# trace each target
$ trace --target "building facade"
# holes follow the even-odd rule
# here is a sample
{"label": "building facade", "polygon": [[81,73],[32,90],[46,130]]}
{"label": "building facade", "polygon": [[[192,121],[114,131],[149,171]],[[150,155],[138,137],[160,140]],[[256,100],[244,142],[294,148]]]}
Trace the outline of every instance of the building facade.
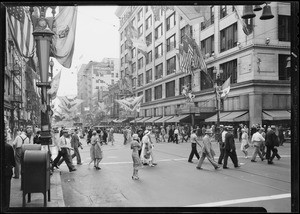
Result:
{"label": "building facade", "polygon": [[[291,12],[289,3],[283,2],[271,2],[271,7],[274,18],[269,20],[260,20],[261,12],[257,13],[256,17],[245,21],[251,34],[246,35],[243,30],[242,24],[237,17],[236,11],[242,14],[243,6],[219,5],[206,6],[203,12],[204,22],[190,26],[175,10],[160,10],[160,20],[154,20],[154,14],[150,6],[123,6],[118,8],[115,14],[120,18],[120,70],[121,76],[129,73],[133,78],[134,91],[136,95],[144,94],[143,103],[138,117],[161,117],[158,121],[167,123],[171,116],[181,116],[177,122],[186,122],[195,125],[200,122],[216,122],[216,103],[214,87],[206,84],[204,74],[198,70],[194,71],[194,75],[181,72],[179,66],[179,61],[176,55],[184,35],[187,34],[194,39],[200,47],[205,57],[208,73],[212,79],[217,80],[214,71],[222,70],[220,77],[223,82],[231,76],[231,88],[227,98],[222,103],[220,122],[242,122],[248,125],[257,124],[265,124],[284,121],[289,124],[291,104],[290,72],[286,65],[290,52],[290,20]],[[125,30],[130,21],[137,30],[140,37],[144,38],[147,44],[147,58],[135,48],[126,48]],[[187,103],[182,93],[182,87],[189,83],[195,96],[193,103]],[[126,63],[126,55],[132,51],[132,64]]]}
{"label": "building facade", "polygon": [[80,110],[83,120],[86,116],[91,114],[94,110],[95,106],[98,102],[102,102],[105,94],[109,91],[109,87],[114,84],[119,80],[119,60],[115,58],[104,58],[101,62],[97,62],[91,61],[87,64],[83,64],[80,68],[77,75],[77,97],[85,101],[80,105]]}

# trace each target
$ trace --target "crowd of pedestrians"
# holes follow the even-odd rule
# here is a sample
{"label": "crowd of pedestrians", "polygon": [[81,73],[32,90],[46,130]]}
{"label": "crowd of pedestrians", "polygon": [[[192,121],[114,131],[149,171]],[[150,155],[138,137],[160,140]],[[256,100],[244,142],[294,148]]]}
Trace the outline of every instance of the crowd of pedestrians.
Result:
{"label": "crowd of pedestrians", "polygon": [[[139,180],[138,170],[147,165],[151,167],[156,166],[154,145],[157,143],[172,143],[177,144],[187,142],[191,143],[191,150],[190,155],[186,158],[188,162],[193,163],[193,158],[195,155],[198,160],[196,168],[200,170],[205,159],[209,161],[216,170],[223,164],[223,169],[228,169],[228,158],[230,158],[235,168],[241,167],[238,161],[236,150],[234,130],[236,130],[237,139],[240,143],[240,149],[246,158],[248,158],[248,147],[255,147],[251,158],[251,162],[257,162],[256,158],[258,155],[262,162],[266,159],[268,164],[273,164],[274,158],[281,159],[277,148],[284,143],[284,136],[280,129],[272,125],[268,127],[257,124],[252,126],[250,129],[245,125],[241,124],[235,129],[231,126],[220,125],[218,131],[214,125],[210,126],[206,125],[193,127],[186,125],[148,126],[147,127],[133,126],[125,126],[121,130],[124,139],[123,144],[125,145],[129,144],[132,151],[133,170],[132,179]],[[96,170],[101,170],[99,165],[103,157],[103,145],[114,145],[115,141],[114,134],[119,127],[114,127],[97,129],[91,128],[84,130],[77,128],[70,130],[61,127],[52,129],[52,143],[57,147],[58,153],[56,157],[51,163],[51,170],[58,169],[61,163],[65,162],[70,172],[77,171],[72,159],[76,157],[77,165],[82,164],[79,148],[84,149],[80,139],[86,137],[86,142],[90,147],[90,156],[91,160],[89,164],[93,163]],[[17,179],[20,177],[21,149],[23,144],[41,144],[40,129],[28,126],[25,128],[21,127],[13,140],[9,127],[5,129],[5,145],[6,153],[4,170],[6,181],[10,183],[11,178]],[[215,158],[216,154],[212,146],[212,141],[216,141],[219,145],[220,153],[219,157]]]}

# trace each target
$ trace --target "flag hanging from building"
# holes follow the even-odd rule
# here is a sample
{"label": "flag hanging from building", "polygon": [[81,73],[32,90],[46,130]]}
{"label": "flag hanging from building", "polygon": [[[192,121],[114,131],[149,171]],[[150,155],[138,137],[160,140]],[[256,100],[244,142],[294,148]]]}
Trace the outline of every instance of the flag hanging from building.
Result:
{"label": "flag hanging from building", "polygon": [[195,7],[195,6],[174,6],[175,11],[190,25],[199,24],[199,23],[204,21],[203,14],[197,9],[200,9]]}
{"label": "flag hanging from building", "polygon": [[62,97],[57,97],[59,100],[61,104],[61,108],[62,107],[68,111],[71,112],[75,111],[76,109],[83,101],[82,99],[77,99],[76,95],[75,97],[71,97],[71,98],[67,96],[60,96]]}
{"label": "flag hanging from building", "polygon": [[246,23],[245,22],[241,17],[241,16],[236,6],[234,6],[234,8],[235,14],[239,22],[241,23],[243,31],[247,36],[250,35],[251,32],[249,30]]}
{"label": "flag hanging from building", "polygon": [[179,47],[179,55],[176,56],[179,56],[179,66],[181,71],[186,73],[190,73],[191,71],[191,62],[189,61],[190,57],[189,57],[187,52],[184,49],[183,45],[180,44]]}
{"label": "flag hanging from building", "polygon": [[17,49],[21,56],[28,58],[33,56],[35,47],[34,39],[32,34],[33,32],[33,27],[29,14],[29,12],[25,7],[21,6],[15,6],[11,7],[7,7],[7,19],[9,31],[15,44]]}
{"label": "flag hanging from building", "polygon": [[78,8],[76,6],[72,6],[64,7],[66,6],[61,6],[53,24],[53,32],[56,34],[52,38],[51,52],[51,56],[55,57],[59,63],[63,66],[67,68],[71,67],[74,50],[75,42],[75,38],[77,18],[77,12]]}
{"label": "flag hanging from building", "polygon": [[230,81],[231,77],[229,77],[223,84],[222,86],[221,95],[220,94],[221,99],[226,99],[229,93],[230,89]]}
{"label": "flag hanging from building", "polygon": [[133,93],[132,82],[132,81],[129,75],[127,74],[126,73],[125,77],[121,78],[119,81],[119,89],[122,91],[130,91],[128,92]]}
{"label": "flag hanging from building", "polygon": [[61,72],[60,70],[59,73],[53,78],[51,84],[51,88],[46,92],[51,95],[51,99],[55,99],[56,97],[60,82]]}
{"label": "flag hanging from building", "polygon": [[142,100],[143,96],[142,94],[141,96],[137,97],[131,97],[119,100],[114,100],[118,103],[119,103],[122,108],[128,111],[130,111],[139,110],[140,104]]}

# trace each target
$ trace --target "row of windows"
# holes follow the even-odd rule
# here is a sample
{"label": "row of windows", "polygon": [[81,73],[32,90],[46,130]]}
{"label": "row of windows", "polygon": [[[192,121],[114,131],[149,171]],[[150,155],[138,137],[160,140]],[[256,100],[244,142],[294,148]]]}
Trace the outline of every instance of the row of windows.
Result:
{"label": "row of windows", "polygon": [[[237,83],[237,59],[221,64],[220,65],[220,70],[224,70],[222,74],[220,74],[220,78],[222,82],[226,81],[231,76],[231,84]],[[202,71],[200,77],[201,86],[201,90],[212,88],[215,81],[215,75],[213,72],[214,68],[208,68],[208,75],[206,75]],[[279,62],[278,66],[279,70],[279,80],[286,80],[290,79],[290,73],[289,68],[286,68],[288,55],[279,55]],[[175,96],[175,80],[165,83],[166,88],[165,93],[165,98]],[[179,91],[181,92],[184,86],[188,86],[191,90],[192,80],[191,74],[186,76],[179,79]],[[162,97],[162,85],[154,87],[154,100],[161,99]],[[152,101],[152,88],[145,90],[145,102],[149,102]],[[152,78],[152,69],[146,71],[146,83],[151,82]],[[141,84],[143,80],[143,73],[138,78]],[[142,92],[138,93],[142,95]]]}

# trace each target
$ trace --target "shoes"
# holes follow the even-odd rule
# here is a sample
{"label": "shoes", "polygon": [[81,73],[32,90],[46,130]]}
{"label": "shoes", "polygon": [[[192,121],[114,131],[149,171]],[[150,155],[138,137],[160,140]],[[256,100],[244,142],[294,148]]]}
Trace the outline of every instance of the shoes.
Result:
{"label": "shoes", "polygon": [[132,176],[133,181],[134,180],[138,180],[140,178],[136,176]]}
{"label": "shoes", "polygon": [[70,169],[69,172],[76,171],[78,169],[74,168],[72,169]]}
{"label": "shoes", "polygon": [[156,163],[152,163],[152,165],[156,166],[158,164]]}
{"label": "shoes", "polygon": [[222,162],[218,162],[219,165],[222,165]]}
{"label": "shoes", "polygon": [[264,161],[266,159],[262,158],[261,157],[261,161]]}
{"label": "shoes", "polygon": [[97,171],[98,170],[102,169],[100,167],[96,167]]}
{"label": "shoes", "polygon": [[220,166],[216,166],[215,169],[216,170],[220,168]]}
{"label": "shoes", "polygon": [[143,163],[143,165],[148,165],[148,163]]}
{"label": "shoes", "polygon": [[272,161],[268,161],[268,164],[273,164],[273,162]]}
{"label": "shoes", "polygon": [[193,161],[188,161],[189,163],[193,163]]}
{"label": "shoes", "polygon": [[222,168],[224,169],[228,169],[230,168],[226,166],[224,167]]}
{"label": "shoes", "polygon": [[150,164],[149,166],[154,167],[155,165],[154,164]]}
{"label": "shoes", "polygon": [[280,160],[282,158],[280,157],[276,159]]}
{"label": "shoes", "polygon": [[11,178],[18,179],[19,179],[19,177],[14,176]]}
{"label": "shoes", "polygon": [[201,169],[203,168],[200,167],[195,167],[200,170]]}
{"label": "shoes", "polygon": [[82,165],[82,163],[77,163],[77,165]]}
{"label": "shoes", "polygon": [[255,160],[251,160],[251,162],[258,162]]}
{"label": "shoes", "polygon": [[241,165],[237,165],[237,166],[234,167],[237,168],[241,167]]}

